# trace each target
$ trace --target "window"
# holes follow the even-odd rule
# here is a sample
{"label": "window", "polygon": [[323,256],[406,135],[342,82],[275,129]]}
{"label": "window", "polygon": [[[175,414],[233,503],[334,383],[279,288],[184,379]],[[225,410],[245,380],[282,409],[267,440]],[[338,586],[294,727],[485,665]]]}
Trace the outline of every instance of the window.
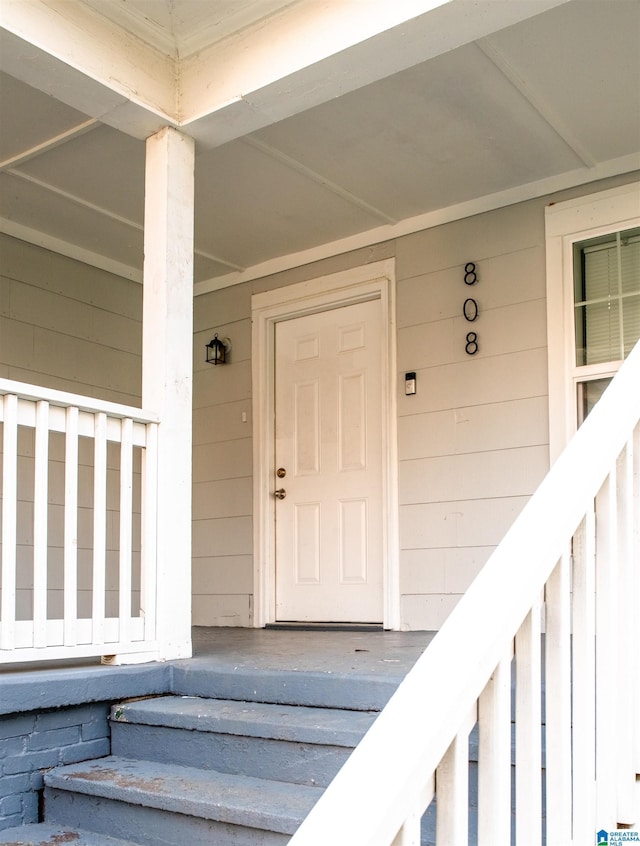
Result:
{"label": "window", "polygon": [[574,432],[602,395],[613,376],[640,336],[640,183],[636,182],[596,194],[548,206],[546,210],[547,306],[549,390],[550,451],[552,461],[558,456]]}
{"label": "window", "polygon": [[594,377],[589,366],[606,364],[612,374],[640,338],[640,228],[634,228],[574,243],[573,250],[575,350],[577,422],[581,423],[602,394],[612,377]]}

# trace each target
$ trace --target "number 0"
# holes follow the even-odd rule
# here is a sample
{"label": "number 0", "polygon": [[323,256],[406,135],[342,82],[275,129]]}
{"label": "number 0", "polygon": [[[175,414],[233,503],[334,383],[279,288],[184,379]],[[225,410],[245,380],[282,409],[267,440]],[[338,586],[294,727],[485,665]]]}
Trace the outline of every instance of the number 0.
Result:
{"label": "number 0", "polygon": [[478,317],[479,312],[477,302],[472,298],[467,298],[464,303],[463,308],[463,312],[465,319],[469,322],[474,322]]}

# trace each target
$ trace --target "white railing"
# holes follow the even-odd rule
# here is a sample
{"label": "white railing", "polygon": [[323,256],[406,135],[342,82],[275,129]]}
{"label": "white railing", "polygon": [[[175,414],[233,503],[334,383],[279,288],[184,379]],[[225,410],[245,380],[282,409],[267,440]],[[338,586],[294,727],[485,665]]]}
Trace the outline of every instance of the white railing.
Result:
{"label": "white railing", "polygon": [[100,656],[106,661],[156,652],[156,578],[157,418],[134,408],[0,379],[0,422],[2,430],[2,512],[0,602],[0,663],[73,657]]}
{"label": "white railing", "polygon": [[[438,846],[510,846],[579,846],[596,843],[596,832],[638,823],[634,792],[640,765],[640,494],[640,343],[444,625],[293,838],[290,846],[419,846],[420,820],[435,796],[435,838]],[[477,816],[469,811],[469,734],[478,725]],[[512,712],[515,725],[515,754],[512,761]]]}

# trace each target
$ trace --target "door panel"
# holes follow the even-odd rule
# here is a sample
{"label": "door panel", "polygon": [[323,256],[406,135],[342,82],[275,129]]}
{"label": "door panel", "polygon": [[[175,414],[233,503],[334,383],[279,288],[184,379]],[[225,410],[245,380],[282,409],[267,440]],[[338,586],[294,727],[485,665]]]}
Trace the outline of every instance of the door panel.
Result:
{"label": "door panel", "polygon": [[276,620],[285,621],[382,622],[382,547],[381,302],[373,300],[277,323],[275,335],[275,465],[287,472],[283,478],[275,478],[275,487],[285,489],[285,498],[276,500]]}

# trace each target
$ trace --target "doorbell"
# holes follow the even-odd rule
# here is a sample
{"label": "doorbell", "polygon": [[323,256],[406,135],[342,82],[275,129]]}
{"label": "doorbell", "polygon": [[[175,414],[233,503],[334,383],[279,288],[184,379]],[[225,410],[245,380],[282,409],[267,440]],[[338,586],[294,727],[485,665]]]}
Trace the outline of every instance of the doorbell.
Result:
{"label": "doorbell", "polygon": [[407,396],[416,394],[416,372],[406,372],[405,375],[405,394]]}

